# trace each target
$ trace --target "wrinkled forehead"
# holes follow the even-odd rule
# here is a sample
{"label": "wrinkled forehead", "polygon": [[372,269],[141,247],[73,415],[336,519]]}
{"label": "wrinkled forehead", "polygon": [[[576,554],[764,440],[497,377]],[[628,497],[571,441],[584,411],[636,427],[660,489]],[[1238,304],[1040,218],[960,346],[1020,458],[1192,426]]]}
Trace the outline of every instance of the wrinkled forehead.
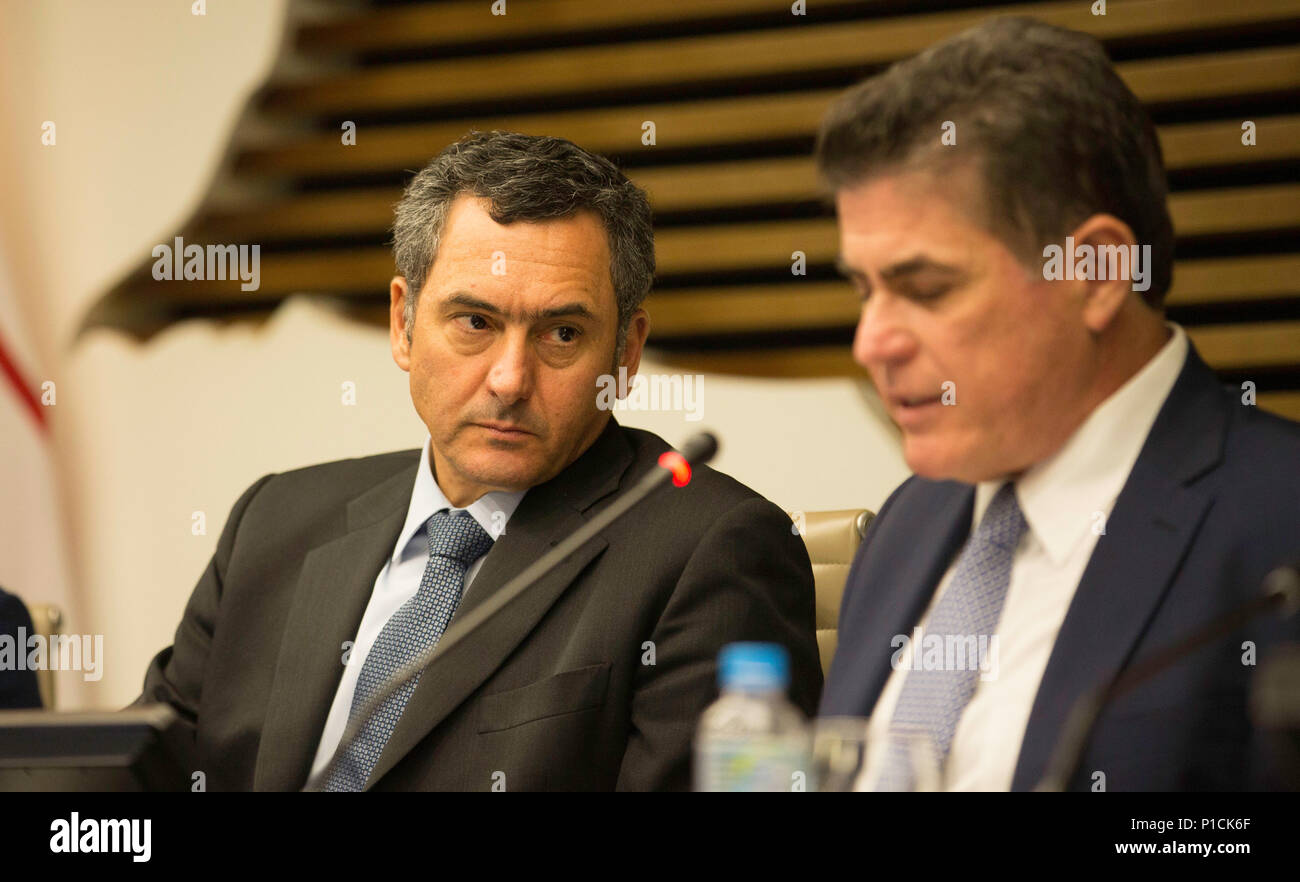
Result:
{"label": "wrinkled forehead", "polygon": [[839,230],[841,270],[850,267],[866,272],[870,267],[855,265],[864,260],[873,264],[896,263],[928,254],[947,263],[974,260],[991,248],[1016,253],[1025,250],[1009,218],[998,222],[991,207],[981,166],[972,162],[941,162],[928,164],[916,163],[885,168],[839,188],[834,195]]}
{"label": "wrinkled forehead", "polygon": [[500,224],[490,216],[488,200],[462,195],[455,201],[446,219],[428,280],[440,289],[449,284],[471,284],[519,292],[560,289],[585,291],[597,302],[613,296],[608,238],[600,218],[594,212],[583,210],[566,217],[534,221],[518,220]]}
{"label": "wrinkled forehead", "polygon": [[592,258],[608,258],[610,251],[607,232],[599,215],[591,209],[580,209],[566,216],[540,219],[528,219],[505,217],[500,222],[494,218],[494,207],[488,199],[462,192],[452,202],[445,217],[439,239],[439,252],[445,248],[496,251],[510,246],[531,251],[548,252],[554,260]]}

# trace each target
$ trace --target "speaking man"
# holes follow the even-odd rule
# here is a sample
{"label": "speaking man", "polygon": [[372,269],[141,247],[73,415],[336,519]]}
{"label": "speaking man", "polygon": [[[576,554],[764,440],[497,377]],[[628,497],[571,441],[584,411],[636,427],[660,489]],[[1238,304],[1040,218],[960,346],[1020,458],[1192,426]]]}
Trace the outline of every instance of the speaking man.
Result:
{"label": "speaking man", "polygon": [[698,716],[715,695],[716,655],[723,644],[743,640],[777,641],[791,652],[793,700],[811,714],[820,691],[811,564],[784,512],[724,474],[698,467],[689,485],[650,496],[391,696],[343,743],[345,726],[403,665],[437,642],[442,633],[650,471],[668,445],[654,434],[622,427],[597,403],[600,377],[636,372],[650,322],[642,306],[655,270],[652,232],[646,196],[609,162],[561,139],[497,132],[472,134],[447,148],[413,179],[396,211],[390,333],[393,359],[410,377],[411,399],[430,436],[418,449],[331,463],[263,477],[238,499],[170,647],[152,661],[140,701],[167,701],[194,732],[194,762],[212,789],[298,789],[309,783],[327,789],[671,789],[688,787],[691,740]]}
{"label": "speaking man", "polygon": [[[1300,552],[1300,426],[1258,411],[1217,381],[1181,328],[1164,320],[1162,304],[1172,276],[1173,240],[1161,151],[1151,121],[1092,37],[1012,17],[975,27],[858,85],[837,100],[821,125],[815,156],[837,204],[842,265],[863,299],[853,348],[901,430],[905,458],[915,474],[886,501],[855,558],[843,600],[838,647],[820,709],[826,715],[870,715],[872,736],[921,731],[931,743],[949,789],[1031,789],[1042,778],[1069,711],[1082,694],[1255,595],[1268,572]],[[1098,790],[1271,787],[1264,739],[1251,725],[1246,703],[1254,661],[1278,641],[1297,639],[1297,623],[1269,619],[1196,652],[1175,667],[1104,706],[1070,786]],[[890,750],[879,783],[909,787],[919,773],[904,751]]]}

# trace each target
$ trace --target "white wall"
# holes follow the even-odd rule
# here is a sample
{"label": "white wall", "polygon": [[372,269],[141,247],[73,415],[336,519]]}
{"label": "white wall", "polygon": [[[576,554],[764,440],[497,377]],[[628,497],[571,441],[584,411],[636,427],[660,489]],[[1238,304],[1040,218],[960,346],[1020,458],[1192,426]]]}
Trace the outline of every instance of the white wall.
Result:
{"label": "white wall", "polygon": [[[115,280],[173,232],[201,198],[244,101],[275,60],[284,0],[209,1],[206,18],[191,16],[189,0],[136,0],[106,4],[88,0],[0,0],[0,97],[8,130],[0,141],[5,198],[0,206],[0,236],[16,277],[32,341],[60,393],[50,420],[64,484],[63,499],[78,595],[67,626],[74,632],[105,634],[105,677],[94,685],[63,681],[64,706],[118,707],[135,698],[149,658],[168,642],[236,497],[261,474],[326,460],[416,446],[425,434],[409,400],[406,376],[391,362],[385,333],[349,323],[316,301],[294,297],[267,321],[180,323],[142,346],[116,332],[96,331],[72,346],[71,334],[84,311]],[[848,381],[758,381],[710,375],[703,378],[703,421],[690,423],[679,413],[620,413],[620,422],[652,429],[676,443],[702,426],[716,431],[724,443],[717,465],[788,509],[876,507],[907,474],[891,429],[867,408],[858,385]],[[41,147],[40,126],[45,119],[57,122],[58,145]],[[357,384],[357,405],[343,406],[339,388],[346,379]],[[192,535],[192,513],[206,516],[206,534]],[[668,372],[650,356],[642,371]]]}

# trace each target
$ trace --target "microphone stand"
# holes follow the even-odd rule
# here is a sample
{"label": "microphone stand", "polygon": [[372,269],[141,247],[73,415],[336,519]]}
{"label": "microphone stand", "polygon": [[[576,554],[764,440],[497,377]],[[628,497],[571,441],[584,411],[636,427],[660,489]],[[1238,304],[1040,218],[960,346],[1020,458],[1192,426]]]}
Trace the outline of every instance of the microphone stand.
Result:
{"label": "microphone stand", "polygon": [[1282,566],[1272,571],[1264,581],[1265,593],[1213,620],[1177,643],[1167,647],[1120,673],[1112,679],[1089,690],[1075,702],[1049,761],[1046,773],[1035,788],[1035,792],[1063,792],[1078,769],[1101,710],[1109,700],[1117,698],[1171,666],[1202,646],[1231,634],[1261,614],[1275,609],[1285,618],[1300,608],[1300,572],[1293,566]]}

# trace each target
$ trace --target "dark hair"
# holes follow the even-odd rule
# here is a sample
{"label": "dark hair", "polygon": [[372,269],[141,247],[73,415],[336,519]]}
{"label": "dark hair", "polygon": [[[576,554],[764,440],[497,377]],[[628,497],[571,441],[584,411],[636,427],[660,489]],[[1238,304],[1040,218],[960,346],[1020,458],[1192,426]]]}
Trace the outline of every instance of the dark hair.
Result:
{"label": "dark hair", "polygon": [[412,330],[416,300],[437,255],[440,237],[451,204],[462,192],[489,200],[491,219],[501,224],[569,217],[584,209],[598,214],[608,237],[611,259],[610,271],[619,315],[618,350],[620,357],[629,321],[650,290],[655,270],[654,240],[647,195],[606,158],[589,153],[566,139],[497,131],[473,132],[446,148],[412,179],[395,211],[393,247],[397,270],[408,282],[405,315],[408,341]]}
{"label": "dark hair", "polygon": [[[1161,150],[1149,115],[1112,67],[1101,45],[1093,37],[1021,17],[1000,17],[967,30],[856,85],[836,99],[823,120],[816,143],[816,162],[826,183],[835,191],[888,171],[923,169],[934,171],[954,161],[973,163],[982,185],[984,223],[1028,267],[1041,269],[1045,244],[1059,241],[1088,216],[1105,211],[1130,225],[1139,244],[1151,245],[1151,286],[1142,296],[1159,311],[1172,280],[1174,243]],[[939,138],[947,121],[954,122],[958,146],[944,146]]]}

